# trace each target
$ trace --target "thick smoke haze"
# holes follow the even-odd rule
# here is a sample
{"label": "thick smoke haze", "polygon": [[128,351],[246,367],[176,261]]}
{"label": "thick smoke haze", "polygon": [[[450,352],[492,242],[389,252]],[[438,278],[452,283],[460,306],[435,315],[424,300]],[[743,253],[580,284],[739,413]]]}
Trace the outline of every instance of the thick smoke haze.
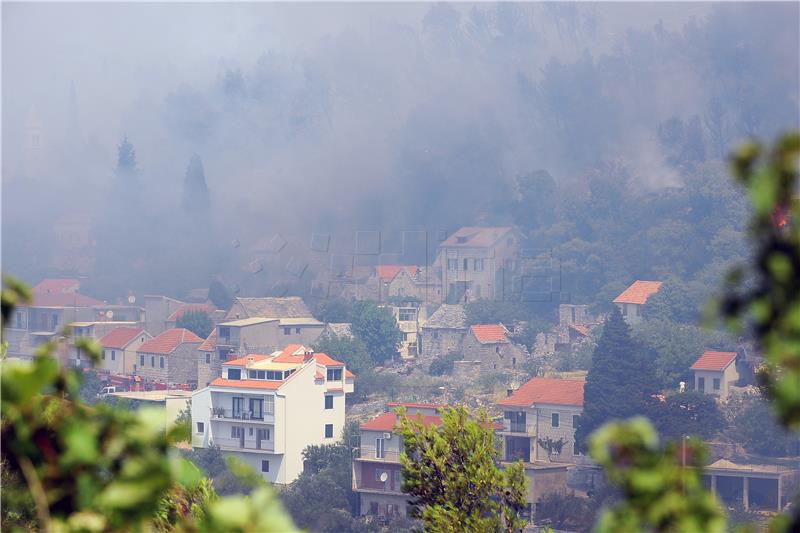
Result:
{"label": "thick smoke haze", "polygon": [[[562,188],[582,188],[589,174],[613,164],[625,169],[632,187],[643,194],[683,185],[687,171],[681,160],[719,162],[737,141],[752,135],[767,138],[798,124],[798,5],[794,3],[690,3],[364,4],[27,4],[3,3],[3,268],[32,281],[43,275],[86,274],[97,297],[113,298],[128,291],[180,293],[217,277],[246,294],[279,293],[293,286],[283,278],[310,265],[304,280],[334,260],[329,252],[351,254],[356,230],[382,230],[391,260],[421,261],[420,252],[402,255],[400,230],[448,231],[463,225],[514,223],[508,203],[518,197],[517,177],[545,168]],[[210,203],[202,210],[181,207],[187,164],[196,153],[202,160]],[[126,177],[115,170],[123,135],[135,148],[137,171]],[[332,235],[327,254],[311,246],[313,233]],[[90,227],[88,243],[64,243]]]}

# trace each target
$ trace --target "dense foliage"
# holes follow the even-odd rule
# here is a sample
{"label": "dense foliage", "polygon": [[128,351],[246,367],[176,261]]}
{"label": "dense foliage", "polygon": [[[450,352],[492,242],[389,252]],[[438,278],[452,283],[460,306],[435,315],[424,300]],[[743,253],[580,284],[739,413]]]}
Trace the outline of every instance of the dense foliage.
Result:
{"label": "dense foliage", "polygon": [[352,327],[354,335],[364,343],[370,356],[375,363],[380,364],[396,359],[398,355],[398,349],[402,338],[402,334],[394,317],[389,309],[380,307],[372,301],[356,301],[353,305]]}
{"label": "dense foliage", "polygon": [[208,337],[214,327],[214,321],[208,313],[201,310],[191,310],[182,314],[176,321],[176,327],[188,329],[194,333],[199,337],[204,339]]}
{"label": "dense foliage", "polygon": [[373,364],[366,347],[360,339],[344,335],[338,335],[331,333],[325,333],[316,340],[313,346],[314,351],[328,354],[335,359],[344,362],[348,369],[359,375],[372,368]]}

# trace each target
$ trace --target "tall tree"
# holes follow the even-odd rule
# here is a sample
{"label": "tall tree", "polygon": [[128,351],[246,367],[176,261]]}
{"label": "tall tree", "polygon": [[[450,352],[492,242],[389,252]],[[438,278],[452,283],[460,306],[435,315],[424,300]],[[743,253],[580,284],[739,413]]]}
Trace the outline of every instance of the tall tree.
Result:
{"label": "tall tree", "polygon": [[315,351],[325,353],[340,361],[344,362],[348,369],[358,374],[372,367],[370,357],[367,349],[363,342],[359,339],[344,335],[340,335],[325,333],[318,338],[313,347]]}
{"label": "tall tree", "polygon": [[584,393],[584,412],[580,418],[576,434],[576,442],[585,450],[588,436],[596,429],[610,420],[628,418],[636,415],[649,414],[652,410],[654,403],[654,395],[659,391],[653,364],[647,349],[631,340],[629,328],[616,307],[610,314],[592,357],[592,365],[588,373]]}
{"label": "tall tree", "polygon": [[355,336],[364,343],[373,361],[380,364],[395,357],[402,337],[399,327],[391,312],[386,308],[378,307],[374,302],[366,301],[358,301],[353,306],[353,319],[352,326]]}
{"label": "tall tree", "polygon": [[215,279],[210,283],[208,297],[218,309],[226,310],[230,308],[233,303],[233,298],[227,288],[219,280]]}
{"label": "tall tree", "polygon": [[209,193],[204,172],[204,168],[200,156],[196,154],[191,157],[188,165],[186,171],[183,188],[183,208],[188,211],[198,211],[207,208],[210,202],[209,197]]}
{"label": "tall tree", "polygon": [[125,135],[118,146],[117,162],[116,173],[118,177],[125,179],[129,179],[135,176],[138,170],[137,166],[136,153],[134,147],[129,141],[127,135]]}
{"label": "tall tree", "polygon": [[425,531],[445,531],[476,532],[521,530],[524,525],[520,513],[526,501],[526,479],[521,462],[501,470],[496,463],[498,454],[492,421],[483,410],[473,419],[464,407],[444,409],[441,425],[425,425],[420,417],[408,416],[400,409],[400,427],[398,432],[405,446],[400,458],[403,466],[402,490],[412,496],[412,515],[423,519]]}
{"label": "tall tree", "polygon": [[194,310],[183,313],[176,321],[176,327],[187,329],[202,338],[208,337],[214,327],[214,321],[208,313],[201,310]]}

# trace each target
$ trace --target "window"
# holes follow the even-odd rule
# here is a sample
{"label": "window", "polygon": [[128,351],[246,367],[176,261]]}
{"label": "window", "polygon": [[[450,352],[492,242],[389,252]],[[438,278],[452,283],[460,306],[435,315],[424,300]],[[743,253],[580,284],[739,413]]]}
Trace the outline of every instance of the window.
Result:
{"label": "window", "polygon": [[145,357],[144,355],[140,355],[139,362],[140,367],[143,367],[145,362]]}
{"label": "window", "polygon": [[457,271],[458,269],[458,260],[456,259],[448,259],[447,262],[447,270],[452,271]]}
{"label": "window", "polygon": [[163,369],[165,364],[165,361],[163,355],[161,358],[160,356],[159,367]]}
{"label": "window", "polygon": [[409,341],[408,340],[408,336],[409,334],[405,332],[403,332],[401,333],[402,337],[402,340],[405,342]]}
{"label": "window", "polygon": [[295,329],[295,333],[298,334],[302,333],[301,332],[301,328],[297,327]]}
{"label": "window", "polygon": [[626,304],[622,304],[622,316],[625,317],[626,317],[628,313],[628,309]]}
{"label": "window", "polygon": [[325,397],[324,404],[324,408],[327,410],[333,409],[333,396],[331,395],[326,395]]}
{"label": "window", "polygon": [[231,438],[243,438],[244,436],[244,428],[242,427],[236,426],[232,426],[231,429]]}
{"label": "window", "polygon": [[499,354],[500,352],[500,348],[498,345],[495,349],[496,354]]}
{"label": "window", "polygon": [[554,428],[559,427],[559,414],[557,413],[553,413],[551,417],[551,426]]}
{"label": "window", "polygon": [[720,379],[718,378],[714,378],[713,381],[713,390],[717,390],[716,391],[720,390]]}
{"label": "window", "polygon": [[112,350],[111,353],[111,360],[114,361],[115,361],[115,357],[116,353],[115,350]]}
{"label": "window", "polygon": [[379,509],[379,505],[377,501],[371,501],[370,503],[370,507],[369,514],[372,515],[378,515]]}
{"label": "window", "polygon": [[249,370],[248,373],[250,379],[256,379],[257,377],[257,371],[255,370]]}
{"label": "window", "polygon": [[699,379],[698,377],[698,390],[702,392],[705,391],[705,379],[704,377],[700,377]]}
{"label": "window", "polygon": [[240,380],[241,378],[241,370],[239,369],[228,369],[227,374],[227,379],[232,380]]}
{"label": "window", "polygon": [[266,396],[264,403],[264,413],[270,415],[274,414],[274,396],[269,395],[271,396]]}
{"label": "window", "polygon": [[514,356],[512,359],[512,368],[515,368],[516,364],[516,359]]}
{"label": "window", "polygon": [[102,359],[105,360],[106,360],[106,351],[104,350],[103,352]]}
{"label": "window", "polygon": [[269,460],[262,460],[261,463],[261,472],[265,473],[269,472]]}
{"label": "window", "polygon": [[151,356],[151,367],[155,368],[155,357],[153,356]]}
{"label": "window", "polygon": [[240,397],[232,397],[232,412],[234,418],[241,418],[244,406],[244,398]]}
{"label": "window", "polygon": [[466,271],[468,270],[468,260],[469,259],[465,258],[463,260],[463,270]]}
{"label": "window", "polygon": [[198,422],[196,423],[197,433],[202,434],[204,433],[204,422]]}
{"label": "window", "polygon": [[580,416],[578,415],[573,415],[572,419],[572,423],[573,429],[576,429],[578,425]]}
{"label": "window", "polygon": [[399,318],[398,316],[399,321],[414,321],[416,318],[416,309],[412,308],[400,308],[399,311]]}
{"label": "window", "polygon": [[333,424],[325,424],[324,430],[325,436],[325,438],[333,438]]}
{"label": "window", "polygon": [[393,475],[394,473],[394,480],[395,484],[399,486],[402,482],[402,471],[400,470],[394,470]]}
{"label": "window", "polygon": [[327,372],[327,380],[330,381],[341,381],[342,377],[342,369],[328,369]]}
{"label": "window", "polygon": [[573,455],[580,455],[577,444],[577,441],[573,441]]}
{"label": "window", "polygon": [[263,420],[263,399],[249,398],[249,408],[250,416],[252,419]]}
{"label": "window", "polygon": [[210,354],[208,351],[205,355],[205,360],[206,364],[210,364]]}
{"label": "window", "polygon": [[283,330],[283,334],[286,335],[290,335],[291,333],[291,327],[284,327]]}
{"label": "window", "polygon": [[385,439],[381,438],[377,438],[376,441],[375,453],[376,458],[380,459],[385,457]]}
{"label": "window", "polygon": [[484,259],[474,259],[474,270],[479,272],[484,270]]}

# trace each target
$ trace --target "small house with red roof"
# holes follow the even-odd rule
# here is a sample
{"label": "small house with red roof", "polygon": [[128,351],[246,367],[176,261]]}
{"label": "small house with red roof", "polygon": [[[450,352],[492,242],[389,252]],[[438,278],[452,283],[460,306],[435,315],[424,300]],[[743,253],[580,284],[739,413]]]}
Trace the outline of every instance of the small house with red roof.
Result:
{"label": "small house with red roof", "polygon": [[265,354],[251,353],[222,362],[222,374],[192,394],[191,410],[192,420],[192,446],[196,448],[219,447],[223,455],[236,457],[252,467],[271,483],[289,484],[303,471],[303,450],[310,445],[332,444],[341,438],[345,423],[345,396],[354,390],[354,376],[343,363],[323,353],[316,353],[303,344],[291,344],[280,350]]}
{"label": "small house with red roof", "polygon": [[480,361],[484,370],[492,370],[516,368],[524,363],[527,353],[524,347],[512,343],[509,338],[510,332],[503,324],[479,324],[470,326],[468,332],[463,341],[461,351],[463,355],[462,359],[468,361]]}
{"label": "small house with red roof", "polygon": [[514,227],[462,227],[442,241],[439,245],[435,265],[440,271],[445,301],[449,303],[464,303],[481,299],[499,299],[503,293],[503,272],[513,268],[520,255],[520,245],[524,236]]}
{"label": "small house with red roof", "polygon": [[402,438],[394,432],[399,420],[395,410],[399,407],[405,408],[406,416],[417,417],[427,426],[441,424],[440,410],[445,406],[433,404],[419,403],[391,402],[387,404],[387,411],[360,426],[360,444],[353,461],[353,490],[358,493],[360,502],[359,508],[361,516],[390,517],[405,516],[410,498],[401,491],[402,475],[402,467],[400,463],[400,454],[402,450]]}
{"label": "small house with red roof", "polygon": [[442,291],[441,280],[435,271],[428,266],[387,264],[375,266],[375,272],[367,282],[368,286],[377,286],[378,301],[401,300],[405,298],[416,299],[422,302],[442,302]]}
{"label": "small house with red roof", "polygon": [[136,364],[136,353],[142,344],[154,338],[141,327],[117,327],[100,338],[100,343],[102,347],[101,368],[115,374],[126,375],[133,375]]}
{"label": "small house with red roof", "polygon": [[695,390],[703,393],[716,395],[721,399],[726,399],[732,386],[740,379],[736,366],[736,352],[706,350],[695,362],[690,368],[694,373],[694,382]]}
{"label": "small house with red roof", "polygon": [[135,374],[147,380],[157,381],[163,383],[197,385],[197,348],[204,340],[187,329],[179,328],[174,328],[165,331],[157,336],[141,344],[136,351]]}
{"label": "small house with red roof", "polygon": [[648,281],[636,280],[612,301],[619,309],[625,321],[630,324],[634,324],[641,321],[643,307],[651,296],[658,292],[663,282],[657,281]]}

